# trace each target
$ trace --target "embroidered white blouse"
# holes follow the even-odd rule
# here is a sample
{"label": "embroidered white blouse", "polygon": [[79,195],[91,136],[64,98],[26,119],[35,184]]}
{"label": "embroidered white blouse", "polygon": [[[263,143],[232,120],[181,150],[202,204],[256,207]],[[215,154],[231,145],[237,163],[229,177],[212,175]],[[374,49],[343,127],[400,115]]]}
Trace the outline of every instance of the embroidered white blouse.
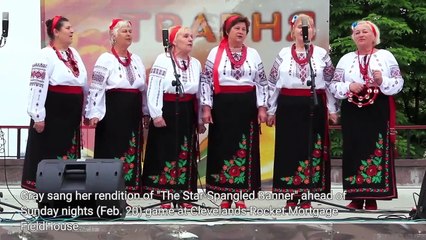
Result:
{"label": "embroidered white blouse", "polygon": [[[401,91],[404,83],[397,61],[391,52],[382,49],[377,51],[371,55],[371,58],[368,65],[368,74],[371,79],[373,70],[381,70],[383,81],[380,87],[381,92],[386,95],[394,95]],[[360,55],[359,58],[356,52],[351,52],[344,55],[339,61],[330,86],[330,90],[337,99],[346,99],[349,91],[349,85],[353,82],[362,83],[364,84],[365,82],[360,71],[358,59],[363,60],[365,55]],[[365,64],[363,61],[361,64]]]}
{"label": "embroidered white blouse", "polygon": [[[163,112],[162,110],[163,106],[163,93],[176,94],[176,87],[171,84],[175,80],[174,71],[170,56],[169,56],[162,52],[156,59],[150,71],[149,78],[147,96],[147,103],[150,116],[154,119],[162,116]],[[195,94],[198,100],[199,96],[199,87],[201,71],[201,63],[195,58],[190,56],[189,65],[187,60],[180,59],[176,59],[179,65],[183,66],[182,60],[188,68],[186,70],[182,70],[176,64],[176,72],[180,75],[180,79],[183,89],[183,94]]]}
{"label": "embroidered white blouse", "polygon": [[[139,56],[132,54],[131,57],[131,61],[130,65],[126,67],[121,64],[113,54],[106,52],[101,55],[97,60],[95,64],[87,100],[85,117],[89,119],[97,117],[101,121],[104,117],[106,112],[105,97],[105,93],[107,90],[120,88],[125,89],[139,89],[142,93],[142,108],[143,114],[148,115],[148,110],[146,106],[146,70]],[[121,60],[125,61],[123,57]]]}
{"label": "embroidered white blouse", "polygon": [[[307,81],[311,80],[311,75],[309,63],[302,66],[296,62],[292,55],[291,50],[292,46],[284,48],[280,51],[273,64],[268,81],[269,87],[268,115],[274,115],[277,107],[277,101],[281,88],[296,89],[310,89],[311,87],[307,85]],[[312,67],[315,74],[315,85],[316,89],[322,89],[326,90],[327,102],[327,107],[330,113],[336,113],[338,110],[337,101],[328,90],[328,85],[330,84],[334,71],[334,67],[328,54],[325,49],[314,45],[311,61]],[[296,52],[299,58],[306,58],[306,51],[301,52]]]}
{"label": "embroidered white blouse", "polygon": [[[36,122],[44,121],[46,116],[45,103],[49,85],[80,86],[84,88],[87,82],[87,72],[83,62],[79,54],[74,48],[70,47],[71,50],[79,70],[79,77],[74,76],[73,72],[67,67],[63,61],[59,59],[55,51],[49,46],[42,49],[41,50],[32,66],[30,81],[30,86],[29,101],[27,107],[27,111],[30,117]],[[59,51],[64,60],[68,60],[66,53],[62,51]]]}
{"label": "embroidered white blouse", "polygon": [[[218,67],[219,71],[219,82],[220,86],[256,86],[257,106],[260,107],[267,107],[268,89],[268,84],[264,69],[263,63],[257,51],[253,48],[247,47],[247,53],[246,60],[240,68],[232,69],[231,62],[224,50]],[[210,51],[207,59],[201,82],[201,105],[205,105],[213,107],[213,96],[214,92],[213,73],[213,68],[218,48],[217,46]]]}

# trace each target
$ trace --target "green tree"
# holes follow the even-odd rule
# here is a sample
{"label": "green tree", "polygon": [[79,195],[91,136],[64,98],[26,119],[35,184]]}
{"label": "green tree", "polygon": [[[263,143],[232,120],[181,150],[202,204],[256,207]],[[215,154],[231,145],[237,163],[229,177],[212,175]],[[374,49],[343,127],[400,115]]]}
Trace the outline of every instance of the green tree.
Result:
{"label": "green tree", "polygon": [[[409,124],[422,125],[426,124],[426,1],[412,0],[330,0],[330,44],[331,50],[330,54],[335,65],[344,54],[356,50],[355,46],[351,38],[351,25],[354,21],[361,20],[370,20],[376,24],[379,28],[381,33],[381,42],[377,47],[391,51],[394,55],[398,62],[405,82],[402,92],[395,97],[398,107],[397,120],[398,124]],[[417,149],[412,150],[411,154],[422,155],[424,150],[420,148],[426,141],[426,134],[423,132],[417,132],[412,140],[420,144]],[[406,141],[405,136],[400,136],[400,139]],[[405,151],[409,151],[405,147]]]}
{"label": "green tree", "polygon": [[396,97],[399,109],[404,114],[399,114],[398,122],[401,124],[426,124],[426,50],[426,2],[415,0],[349,0],[345,1],[337,0],[330,0],[330,35],[331,55],[335,64],[346,53],[355,50],[355,46],[351,38],[351,25],[354,21],[361,20],[371,20],[379,27],[381,34],[381,44],[378,45],[379,48],[387,49],[393,53],[398,62],[405,81],[404,88],[401,94]]}

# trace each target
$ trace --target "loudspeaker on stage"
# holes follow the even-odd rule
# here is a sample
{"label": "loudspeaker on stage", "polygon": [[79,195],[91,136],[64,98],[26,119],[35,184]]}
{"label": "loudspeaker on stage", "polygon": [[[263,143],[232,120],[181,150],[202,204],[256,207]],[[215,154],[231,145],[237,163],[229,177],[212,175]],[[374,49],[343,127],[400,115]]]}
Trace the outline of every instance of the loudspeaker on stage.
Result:
{"label": "loudspeaker on stage", "polygon": [[125,186],[122,168],[123,166],[122,161],[113,159],[62,160],[54,159],[47,159],[40,162],[37,169],[36,186],[36,190],[39,197],[38,207],[41,217],[55,217],[68,218],[73,217],[81,219],[99,219],[124,218],[126,214],[126,202],[125,197],[120,197],[125,194]]}

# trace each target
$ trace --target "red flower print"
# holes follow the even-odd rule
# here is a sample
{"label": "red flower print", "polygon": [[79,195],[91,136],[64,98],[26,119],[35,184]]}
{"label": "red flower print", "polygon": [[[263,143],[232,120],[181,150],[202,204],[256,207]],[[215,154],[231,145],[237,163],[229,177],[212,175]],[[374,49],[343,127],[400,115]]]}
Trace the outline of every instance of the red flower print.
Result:
{"label": "red flower print", "polygon": [[375,176],[377,173],[377,167],[375,165],[371,165],[367,168],[366,172],[368,176]]}
{"label": "red flower print", "polygon": [[231,158],[223,160],[223,164],[221,168],[221,172],[217,174],[211,174],[215,181],[221,184],[227,183],[232,184],[243,184],[246,180],[246,176],[245,171],[247,168],[247,145],[246,136],[242,133],[242,137],[238,144],[239,148],[235,150],[235,151]]}
{"label": "red flower print", "polygon": [[172,170],[171,168],[170,175],[173,179],[174,178],[178,177],[180,174],[178,169],[177,168],[173,168]]}
{"label": "red flower print", "polygon": [[376,149],[374,153],[377,157],[381,157],[382,155],[382,151],[380,149]]}
{"label": "red flower print", "polygon": [[166,179],[165,175],[161,175],[159,179],[159,184],[161,185],[165,185],[167,183],[167,179]]}
{"label": "red flower print", "polygon": [[221,174],[219,177],[219,182],[222,184],[226,183],[227,179],[226,179],[225,175]]}
{"label": "red flower print", "polygon": [[246,151],[243,149],[241,149],[237,151],[237,156],[240,158],[245,158],[246,156]]}
{"label": "red flower print", "polygon": [[70,153],[75,153],[76,151],[76,147],[73,145],[70,150]]}
{"label": "red flower print", "polygon": [[232,177],[236,177],[240,175],[240,170],[238,166],[232,166],[229,171],[229,173]]}
{"label": "red flower print", "polygon": [[293,184],[296,185],[300,185],[302,181],[302,178],[301,177],[297,175],[298,176],[294,176],[293,180]]}
{"label": "red flower print", "polygon": [[310,168],[305,168],[304,173],[306,176],[310,176],[311,173]]}
{"label": "red flower print", "polygon": [[123,165],[123,169],[124,173],[127,173],[129,170],[129,164],[128,163],[124,163]]}
{"label": "red flower print", "polygon": [[313,157],[318,158],[321,156],[321,151],[317,149],[315,149],[312,154]]}
{"label": "red flower print", "polygon": [[281,181],[287,182],[288,185],[294,185],[296,186],[302,184],[318,183],[322,178],[320,171],[321,169],[321,165],[323,162],[322,156],[323,154],[321,143],[321,136],[317,133],[317,140],[314,146],[312,153],[313,158],[310,161],[307,159],[300,161],[295,172],[293,176],[285,176],[280,178]]}
{"label": "red flower print", "polygon": [[134,168],[134,164],[132,162],[130,165],[129,163],[129,168],[132,169]]}
{"label": "red flower print", "polygon": [[378,171],[381,171],[382,170],[382,166],[380,165],[377,167]]}
{"label": "red flower print", "polygon": [[188,155],[189,154],[185,151],[181,151],[179,155],[179,158],[182,159],[187,159]]}
{"label": "red flower print", "polygon": [[357,175],[356,178],[356,183],[358,184],[362,184],[364,181],[363,177],[361,175]]}
{"label": "red flower print", "polygon": [[184,137],[184,143],[180,146],[181,148],[177,161],[165,161],[165,165],[162,169],[163,171],[158,175],[154,175],[152,179],[155,184],[157,183],[161,185],[169,184],[172,185],[182,185],[186,184],[187,175],[186,173],[189,162],[186,158],[188,158],[188,154],[187,137]]}
{"label": "red flower print", "polygon": [[371,182],[371,178],[366,178],[365,182],[366,180],[366,183],[370,184]]}
{"label": "red flower print", "polygon": [[130,147],[128,150],[128,154],[130,155],[134,155],[135,153],[136,152],[134,147]]}

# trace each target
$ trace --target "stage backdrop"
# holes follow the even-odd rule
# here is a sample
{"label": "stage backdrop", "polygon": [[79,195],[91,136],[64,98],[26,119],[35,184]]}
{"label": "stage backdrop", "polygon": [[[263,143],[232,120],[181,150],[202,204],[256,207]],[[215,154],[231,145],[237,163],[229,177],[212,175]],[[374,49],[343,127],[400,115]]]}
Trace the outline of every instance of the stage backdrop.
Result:
{"label": "stage backdrop", "polygon": [[[90,75],[96,60],[103,52],[109,51],[110,47],[108,31],[108,27],[112,18],[121,18],[130,20],[133,26],[134,42],[130,48],[131,52],[140,56],[147,69],[148,73],[157,55],[164,52],[161,36],[162,30],[177,24],[193,28],[195,38],[192,55],[204,63],[211,48],[218,45],[221,38],[220,30],[222,21],[232,12],[238,12],[248,17],[251,22],[246,44],[258,50],[263,61],[268,75],[273,61],[280,49],[291,44],[291,40],[289,36],[290,26],[290,21],[294,14],[304,12],[314,17],[317,29],[315,44],[328,49],[329,35],[329,0],[290,0],[284,1],[272,0],[115,0],[42,0],[42,27],[42,47],[46,45],[47,38],[44,21],[58,15],[63,15],[69,19],[75,30],[73,47],[77,49],[81,55]],[[274,129],[262,124],[261,147],[261,154],[262,180],[270,183],[273,167]],[[206,148],[207,142],[205,133],[201,138],[201,160],[199,165],[200,175],[204,180]],[[93,131],[88,131],[89,136],[85,137],[86,148],[90,157],[92,148]]]}

